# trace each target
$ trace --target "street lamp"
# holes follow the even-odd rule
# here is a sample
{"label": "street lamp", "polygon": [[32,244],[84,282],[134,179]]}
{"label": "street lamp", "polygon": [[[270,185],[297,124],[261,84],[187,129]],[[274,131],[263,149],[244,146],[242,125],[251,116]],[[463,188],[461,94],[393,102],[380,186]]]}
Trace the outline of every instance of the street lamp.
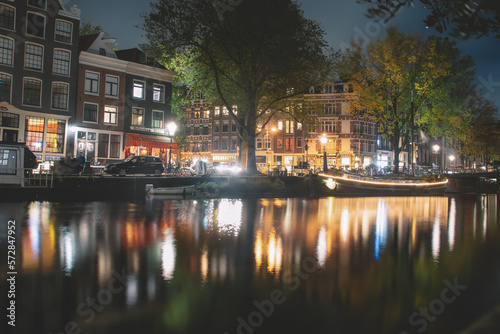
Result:
{"label": "street lamp", "polygon": [[327,169],[327,161],[326,148],[326,144],[328,140],[324,133],[323,135],[320,139],[320,141],[323,145],[323,172],[326,173]]}
{"label": "street lamp", "polygon": [[440,146],[436,144],[434,145],[433,146],[433,150],[436,155],[435,162],[437,168],[438,166],[438,162],[436,161],[438,161],[437,157],[438,159],[438,154],[440,147]]}
{"label": "street lamp", "polygon": [[453,172],[454,165],[454,163],[453,165],[455,159],[454,155],[450,155],[449,157],[450,163],[450,167]]}
{"label": "street lamp", "polygon": [[171,165],[172,161],[171,162],[172,144],[172,139],[174,135],[177,128],[177,127],[176,123],[172,122],[169,122],[167,125],[167,134],[170,138],[170,144],[169,153],[168,166],[169,170],[171,169]]}

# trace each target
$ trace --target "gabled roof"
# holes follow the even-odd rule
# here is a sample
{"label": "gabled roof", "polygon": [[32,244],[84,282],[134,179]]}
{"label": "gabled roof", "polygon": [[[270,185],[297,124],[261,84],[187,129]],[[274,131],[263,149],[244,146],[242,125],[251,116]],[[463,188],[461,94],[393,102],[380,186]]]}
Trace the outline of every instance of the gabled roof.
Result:
{"label": "gabled roof", "polygon": [[110,36],[104,32],[98,32],[100,33],[89,35],[79,37],[79,52],[86,52],[100,55],[112,58],[117,58],[114,48],[115,48],[116,39]]}
{"label": "gabled roof", "polygon": [[79,51],[87,51],[90,47],[95,41],[99,35],[99,33],[95,34],[94,34],[82,36],[79,37]]}

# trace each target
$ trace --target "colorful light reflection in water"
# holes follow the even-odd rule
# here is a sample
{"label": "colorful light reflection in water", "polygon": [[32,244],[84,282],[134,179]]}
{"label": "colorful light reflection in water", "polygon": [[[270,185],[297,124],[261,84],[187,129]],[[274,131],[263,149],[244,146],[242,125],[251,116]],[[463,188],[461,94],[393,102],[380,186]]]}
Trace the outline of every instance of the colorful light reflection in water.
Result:
{"label": "colorful light reflection in water", "polygon": [[[495,272],[500,272],[500,237],[498,229],[498,198],[494,196],[474,197],[417,197],[293,199],[239,199],[129,202],[61,204],[47,202],[2,206],[3,213],[11,211],[21,223],[19,233],[19,299],[33,306],[19,311],[19,317],[30,317],[36,320],[19,324],[20,332],[61,332],[69,321],[75,321],[82,333],[133,332],[136,328],[149,332],[215,333],[236,332],[241,319],[253,311],[255,303],[268,299],[275,289],[283,291],[287,302],[275,307],[274,313],[259,328],[259,332],[268,333],[301,331],[313,333],[334,332],[365,333],[416,332],[407,319],[420,306],[424,307],[439,295],[445,278],[451,281],[455,278],[471,287],[474,294],[465,294],[427,329],[427,333],[441,333],[462,328],[495,302],[500,302],[500,289]],[[108,297],[92,322],[79,311],[79,304]],[[469,304],[487,295],[491,303],[477,305],[475,313],[470,312]],[[125,273],[123,290],[115,281],[118,273]],[[317,263],[311,271],[303,266],[307,261]]]}

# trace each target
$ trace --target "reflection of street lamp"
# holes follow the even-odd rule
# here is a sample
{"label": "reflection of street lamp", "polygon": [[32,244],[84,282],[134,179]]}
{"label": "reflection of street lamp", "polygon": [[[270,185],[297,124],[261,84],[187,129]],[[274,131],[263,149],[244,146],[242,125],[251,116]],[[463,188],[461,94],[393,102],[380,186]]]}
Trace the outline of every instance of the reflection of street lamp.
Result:
{"label": "reflection of street lamp", "polygon": [[167,134],[170,138],[170,142],[169,157],[168,164],[169,170],[171,167],[171,161],[172,143],[172,139],[174,135],[177,128],[177,125],[173,122],[169,122],[167,125]]}
{"label": "reflection of street lamp", "polygon": [[439,145],[435,144],[434,146],[433,144],[433,150],[436,155],[435,162],[437,168],[438,166],[438,161],[437,163],[438,153],[440,148]]}
{"label": "reflection of street lamp", "polygon": [[453,171],[454,164],[453,166],[453,163],[455,159],[454,155],[450,155],[449,158],[450,162],[450,166]]}
{"label": "reflection of street lamp", "polygon": [[323,155],[323,172],[326,172],[327,170],[327,161],[326,148],[326,144],[328,140],[324,133],[323,135],[320,139],[320,141],[323,145],[324,150]]}

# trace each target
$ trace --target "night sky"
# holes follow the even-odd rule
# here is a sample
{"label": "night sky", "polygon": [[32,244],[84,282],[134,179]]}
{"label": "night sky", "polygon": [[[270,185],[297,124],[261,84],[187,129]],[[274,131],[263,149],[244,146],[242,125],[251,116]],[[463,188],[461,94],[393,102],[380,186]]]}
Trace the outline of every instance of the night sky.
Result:
{"label": "night sky", "polygon": [[[327,42],[336,49],[348,47],[351,39],[360,37],[368,41],[383,37],[386,26],[383,22],[377,22],[365,16],[366,6],[357,4],[355,0],[301,0],[302,6],[306,17],[318,21],[323,27],[327,34]],[[133,48],[146,41],[142,36],[142,31],[134,26],[141,24],[142,20],[139,13],[149,11],[149,0],[66,0],[67,7],[77,4],[82,12],[81,19],[83,23],[90,22],[95,25],[101,25],[109,35],[116,38],[119,49]],[[464,41],[456,40],[463,55],[471,55],[475,61],[477,66],[476,83],[481,93],[486,97],[495,101],[500,107],[500,40],[492,37]],[[388,25],[397,25],[401,31],[419,33],[425,36],[434,34],[439,35],[435,30],[426,29],[422,20],[425,16],[425,10],[418,7],[403,9],[394,19],[390,21]]]}

